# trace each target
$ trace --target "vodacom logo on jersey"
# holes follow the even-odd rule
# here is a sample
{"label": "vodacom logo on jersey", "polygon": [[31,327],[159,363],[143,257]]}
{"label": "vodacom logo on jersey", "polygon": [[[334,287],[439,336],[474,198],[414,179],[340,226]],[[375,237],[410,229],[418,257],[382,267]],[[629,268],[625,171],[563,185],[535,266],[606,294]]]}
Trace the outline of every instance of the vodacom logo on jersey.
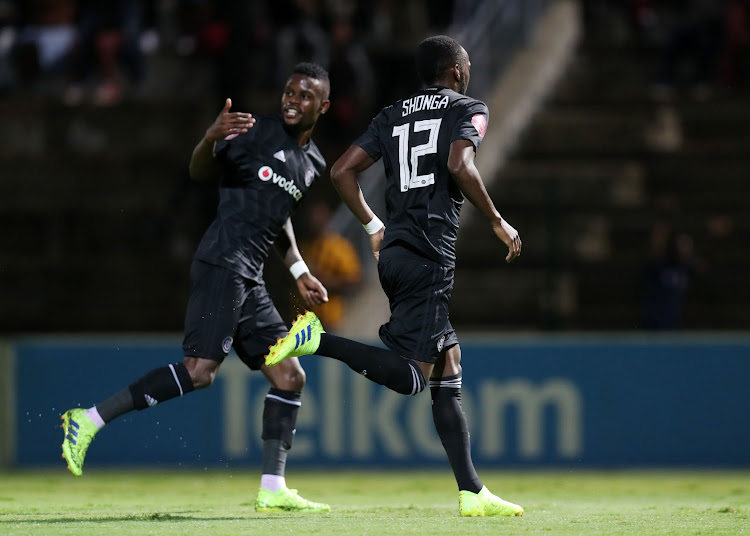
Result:
{"label": "vodacom logo on jersey", "polygon": [[302,197],[302,193],[293,181],[275,173],[270,166],[261,166],[258,172],[258,176],[263,182],[271,181],[279,187],[287,192],[298,202]]}

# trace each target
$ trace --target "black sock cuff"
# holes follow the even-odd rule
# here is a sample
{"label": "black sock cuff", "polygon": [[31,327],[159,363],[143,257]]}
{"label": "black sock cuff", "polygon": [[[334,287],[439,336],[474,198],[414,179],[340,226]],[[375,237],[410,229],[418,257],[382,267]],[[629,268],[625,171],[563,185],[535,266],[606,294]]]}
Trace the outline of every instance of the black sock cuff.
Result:
{"label": "black sock cuff", "polygon": [[162,402],[181,396],[194,390],[192,380],[184,363],[174,363],[151,371],[133,383],[128,388],[133,400],[134,409],[142,410]]}
{"label": "black sock cuff", "polygon": [[413,360],[409,359],[408,362],[412,372],[413,381],[413,385],[412,392],[407,394],[414,396],[419,393],[423,391],[427,383],[421,370],[417,364]]}
{"label": "black sock cuff", "polygon": [[[320,355],[328,357],[334,357],[337,353],[335,352],[335,347],[339,338],[326,332],[323,332],[320,337],[320,342],[317,351],[317,355]],[[331,344],[334,348],[334,351],[332,356],[331,349]]]}
{"label": "black sock cuff", "polygon": [[174,363],[174,364],[170,366],[176,376],[176,380],[180,386],[183,394],[191,392],[195,389],[189,372],[187,368],[183,362]]}
{"label": "black sock cuff", "polygon": [[434,389],[435,388],[447,388],[460,390],[462,383],[462,374],[460,373],[452,376],[437,378],[430,378],[430,387]]}
{"label": "black sock cuff", "polygon": [[268,399],[297,406],[301,406],[301,392],[284,390],[272,387],[271,387],[266,397]]}
{"label": "black sock cuff", "polygon": [[297,416],[299,409],[301,405],[299,392],[278,389],[271,387],[266,395],[263,414],[263,425],[262,438],[264,441],[275,440],[280,440],[283,444],[286,451],[290,449],[293,441]]}

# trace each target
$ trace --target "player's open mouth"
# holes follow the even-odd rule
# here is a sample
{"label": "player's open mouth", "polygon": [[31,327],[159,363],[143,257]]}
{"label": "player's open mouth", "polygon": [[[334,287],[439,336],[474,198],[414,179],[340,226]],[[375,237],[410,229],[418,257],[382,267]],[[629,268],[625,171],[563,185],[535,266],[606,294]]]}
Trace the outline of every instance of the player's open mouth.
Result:
{"label": "player's open mouth", "polygon": [[291,118],[295,118],[302,114],[301,113],[301,112],[295,109],[288,108],[284,110],[284,116],[291,119]]}

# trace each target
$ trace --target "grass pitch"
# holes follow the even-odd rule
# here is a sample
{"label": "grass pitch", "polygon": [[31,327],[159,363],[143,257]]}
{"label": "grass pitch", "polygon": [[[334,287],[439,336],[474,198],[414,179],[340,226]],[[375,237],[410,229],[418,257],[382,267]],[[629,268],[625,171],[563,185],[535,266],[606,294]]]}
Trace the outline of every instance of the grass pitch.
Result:
{"label": "grass pitch", "polygon": [[737,535],[750,534],[750,471],[739,472],[539,472],[479,472],[487,486],[496,493],[527,508],[524,518],[460,518],[457,514],[457,492],[450,472],[314,472],[290,471],[289,484],[311,500],[331,503],[331,514],[257,514],[253,508],[258,478],[253,470],[200,471],[182,470],[169,472],[88,470],[79,480],[62,469],[45,471],[0,473],[0,534],[41,536],[136,535],[273,535],[280,534],[401,536],[426,534],[507,535]]}

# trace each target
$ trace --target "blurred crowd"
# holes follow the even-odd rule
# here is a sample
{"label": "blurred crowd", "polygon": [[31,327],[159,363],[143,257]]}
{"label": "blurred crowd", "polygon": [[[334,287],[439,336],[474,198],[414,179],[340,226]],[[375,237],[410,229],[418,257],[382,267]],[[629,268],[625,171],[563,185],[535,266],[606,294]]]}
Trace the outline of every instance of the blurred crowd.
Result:
{"label": "blurred crowd", "polygon": [[706,99],[717,88],[728,89],[747,87],[750,82],[750,0],[584,0],[583,4],[587,35],[594,39],[605,39],[616,44],[626,44],[657,52],[658,58],[653,77],[653,95],[660,100],[666,100],[683,90],[690,92],[695,98]]}
{"label": "blurred crowd", "polygon": [[[26,91],[62,97],[71,106],[87,100],[102,105],[112,105],[127,97],[137,97],[154,86],[154,77],[169,76],[167,70],[149,70],[149,59],[156,55],[178,58],[202,58],[210,62],[213,73],[213,88],[219,95],[241,95],[248,91],[277,89],[295,63],[305,60],[318,62],[329,70],[339,106],[334,112],[344,122],[372,102],[377,71],[388,56],[412,47],[415,40],[433,31],[444,31],[459,7],[472,2],[445,0],[410,0],[404,3],[393,0],[95,0],[0,0],[0,92]],[[410,64],[400,72],[407,76],[413,72]]]}

